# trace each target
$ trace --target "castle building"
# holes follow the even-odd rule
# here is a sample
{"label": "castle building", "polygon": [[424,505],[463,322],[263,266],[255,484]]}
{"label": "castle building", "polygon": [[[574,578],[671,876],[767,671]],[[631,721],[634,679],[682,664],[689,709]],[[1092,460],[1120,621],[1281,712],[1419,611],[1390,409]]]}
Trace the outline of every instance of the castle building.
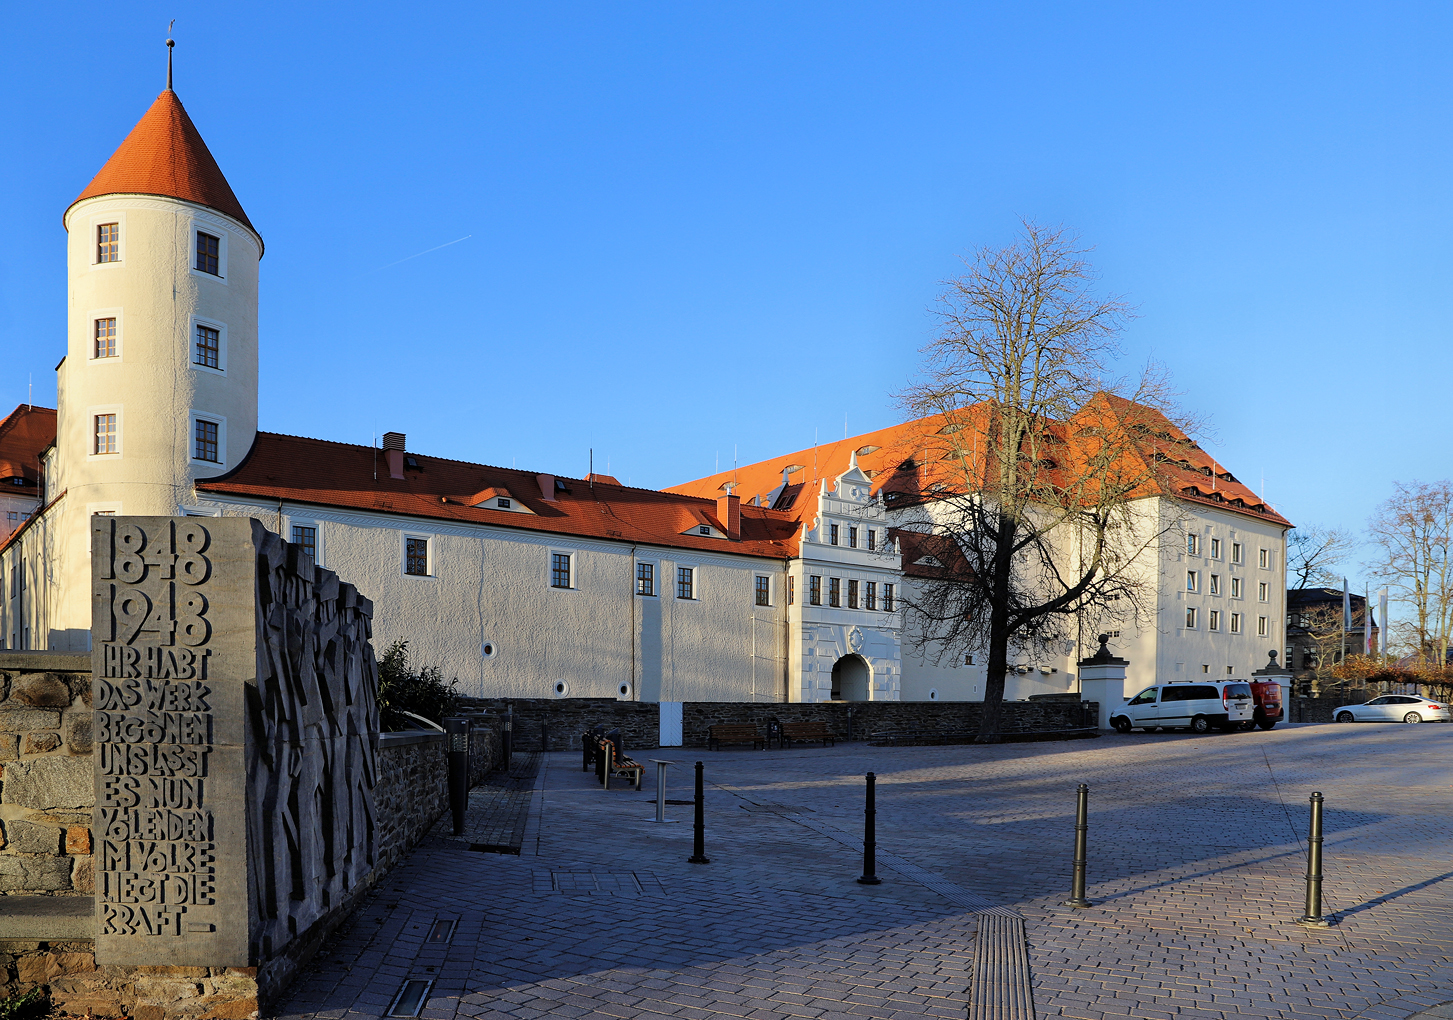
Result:
{"label": "castle building", "polygon": [[[899,536],[891,496],[903,473],[895,452],[920,421],[787,455],[662,491],[625,487],[608,474],[574,478],[433,457],[409,449],[403,433],[388,433],[377,448],[258,431],[258,311],[261,238],[172,89],[165,90],[66,212],[69,291],[67,352],[57,369],[58,409],[20,408],[0,424],[0,508],[14,517],[0,539],[0,647],[82,651],[90,647],[89,519],[95,514],[250,516],[360,588],[376,605],[374,645],[407,639],[416,662],[438,666],[470,696],[601,697],[653,701],[968,700],[984,696],[983,663],[972,651],[935,649],[933,635],[906,632],[902,601],[935,553],[911,535]],[[1285,522],[1184,438],[1166,436],[1185,456],[1185,483],[1147,496],[1189,511],[1179,546],[1158,552],[1146,566],[1158,592],[1155,617],[1116,641],[1138,679],[1247,672],[1283,639]],[[1073,691],[1076,657],[1096,644],[1088,632],[1016,664],[1007,697]],[[1188,572],[1207,577],[1204,590],[1181,585]]]}

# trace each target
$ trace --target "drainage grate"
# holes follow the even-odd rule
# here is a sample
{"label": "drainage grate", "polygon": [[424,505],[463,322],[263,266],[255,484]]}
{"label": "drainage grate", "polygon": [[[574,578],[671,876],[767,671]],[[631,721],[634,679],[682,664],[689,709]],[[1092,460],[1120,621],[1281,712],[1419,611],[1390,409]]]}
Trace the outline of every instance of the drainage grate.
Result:
{"label": "drainage grate", "polygon": [[669,805],[694,805],[695,801],[691,800],[668,799],[664,802]]}
{"label": "drainage grate", "polygon": [[425,942],[438,944],[451,942],[457,922],[452,920],[443,920],[434,922]]}
{"label": "drainage grate", "polygon": [[404,982],[386,1015],[394,1017],[417,1017],[432,987],[433,980],[410,979]]}
{"label": "drainage grate", "polygon": [[506,844],[488,843],[474,843],[470,844],[470,851],[472,851],[520,856],[521,851],[520,847]]}

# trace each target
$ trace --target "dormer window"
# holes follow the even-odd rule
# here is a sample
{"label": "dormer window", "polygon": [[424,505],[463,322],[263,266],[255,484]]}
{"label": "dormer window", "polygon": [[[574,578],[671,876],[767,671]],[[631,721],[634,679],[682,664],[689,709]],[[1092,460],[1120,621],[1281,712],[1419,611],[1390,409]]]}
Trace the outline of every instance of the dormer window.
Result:
{"label": "dormer window", "polygon": [[497,499],[497,507],[501,509],[510,509],[512,506],[512,501],[508,498],[501,497]]}
{"label": "dormer window", "polygon": [[699,527],[698,531],[699,535],[706,536],[711,536],[711,527],[703,525]]}
{"label": "dormer window", "polygon": [[215,276],[220,274],[220,264],[219,260],[220,248],[220,238],[198,230],[197,236],[195,269]]}
{"label": "dormer window", "polygon": [[119,223],[98,224],[97,231],[97,263],[117,262],[120,260]]}

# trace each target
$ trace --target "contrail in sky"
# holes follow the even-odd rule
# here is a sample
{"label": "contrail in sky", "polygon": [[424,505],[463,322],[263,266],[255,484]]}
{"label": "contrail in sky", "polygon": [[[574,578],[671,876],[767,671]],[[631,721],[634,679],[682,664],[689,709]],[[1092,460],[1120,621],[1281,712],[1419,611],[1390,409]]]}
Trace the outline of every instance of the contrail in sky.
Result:
{"label": "contrail in sky", "polygon": [[472,234],[423,251],[370,271],[370,272],[381,271],[382,269],[391,267],[432,252],[454,244],[459,243],[472,237]]}

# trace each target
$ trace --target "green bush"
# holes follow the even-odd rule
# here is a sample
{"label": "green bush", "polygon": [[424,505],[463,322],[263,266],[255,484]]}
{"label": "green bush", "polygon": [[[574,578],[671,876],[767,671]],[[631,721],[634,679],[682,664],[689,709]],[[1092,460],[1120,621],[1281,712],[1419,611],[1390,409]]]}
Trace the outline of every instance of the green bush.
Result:
{"label": "green bush", "polygon": [[0,999],[0,1020],[45,1020],[53,1014],[53,1007],[45,993],[38,987],[21,995]]}
{"label": "green bush", "polygon": [[460,697],[456,691],[457,678],[446,682],[439,667],[426,667],[415,672],[411,667],[407,640],[399,639],[388,647],[378,664],[378,700],[382,730],[393,731],[409,728],[402,713],[411,712],[438,723],[458,710]]}

